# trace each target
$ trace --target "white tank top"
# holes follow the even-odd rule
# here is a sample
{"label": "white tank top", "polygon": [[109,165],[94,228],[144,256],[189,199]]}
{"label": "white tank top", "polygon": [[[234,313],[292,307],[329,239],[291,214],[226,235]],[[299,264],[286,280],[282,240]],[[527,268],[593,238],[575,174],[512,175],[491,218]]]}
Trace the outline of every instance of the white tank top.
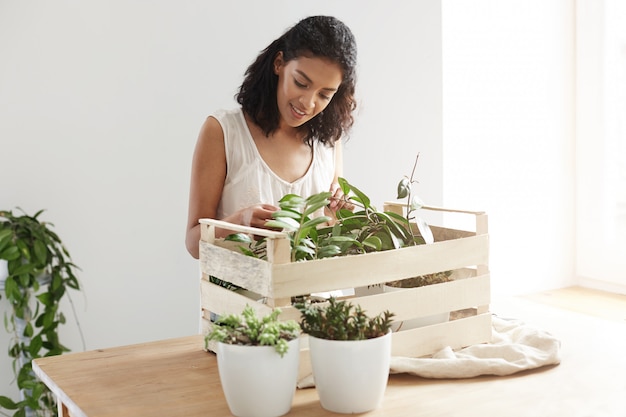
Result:
{"label": "white tank top", "polygon": [[287,182],[274,173],[261,157],[244,118],[243,112],[240,108],[231,110],[220,110],[212,115],[220,124],[223,130],[227,167],[227,173],[220,203],[218,207],[217,215],[219,219],[223,218],[243,208],[258,204],[270,204],[278,206],[278,202],[285,194],[295,194],[305,197],[329,190],[334,177],[335,169],[335,153],[333,147],[329,147],[318,141],[314,142],[312,163],[304,176],[293,182]]}

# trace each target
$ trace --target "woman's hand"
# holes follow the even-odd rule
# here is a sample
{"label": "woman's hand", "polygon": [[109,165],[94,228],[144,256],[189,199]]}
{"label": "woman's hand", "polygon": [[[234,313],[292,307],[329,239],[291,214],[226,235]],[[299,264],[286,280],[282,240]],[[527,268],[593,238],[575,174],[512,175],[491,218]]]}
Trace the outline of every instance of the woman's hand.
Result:
{"label": "woman's hand", "polygon": [[235,213],[239,218],[237,223],[246,226],[261,228],[266,228],[265,225],[266,222],[273,219],[272,214],[280,209],[278,207],[268,204],[260,204],[242,209]]}
{"label": "woman's hand", "polygon": [[332,183],[330,189],[331,194],[330,201],[328,208],[334,213],[341,209],[344,209],[352,211],[355,206],[347,200],[347,199],[338,183]]}

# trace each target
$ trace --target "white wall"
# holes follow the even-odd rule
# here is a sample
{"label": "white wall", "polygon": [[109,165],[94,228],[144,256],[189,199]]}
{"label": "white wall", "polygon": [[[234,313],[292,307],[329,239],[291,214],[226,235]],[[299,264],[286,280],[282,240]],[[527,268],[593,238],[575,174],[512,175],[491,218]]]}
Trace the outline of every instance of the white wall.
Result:
{"label": "white wall", "polygon": [[492,294],[516,294],[566,286],[575,284],[574,263],[574,82],[574,2],[570,0],[547,1],[445,0],[442,9],[443,33],[443,105],[444,201],[446,206],[484,210],[489,214],[491,248]]}
{"label": "white wall", "polygon": [[576,53],[577,77],[576,91],[577,97],[577,171],[576,192],[577,218],[577,242],[576,272],[582,285],[594,288],[626,294],[626,240],[626,161],[626,29],[624,22],[626,15],[626,4],[621,0],[577,0],[576,5],[578,39]]}
{"label": "white wall", "polygon": [[[352,27],[360,47],[359,121],[346,148],[345,175],[379,203],[394,196],[397,180],[411,169],[415,152],[421,151],[420,195],[431,204],[442,203],[441,81],[441,18],[438,0],[384,2],[356,0],[337,2],[329,0],[306,4],[278,0],[237,2],[120,0],[88,1],[0,1],[0,209],[21,207],[29,213],[46,208],[42,219],[52,221],[82,271],[80,277],[84,290],[72,295],[85,336],[87,350],[192,334],[199,330],[198,266],[184,249],[184,244],[190,163],[197,132],[206,115],[215,109],[234,105],[233,97],[245,69],[258,52],[295,21],[310,14],[335,14]],[[62,328],[63,341],[75,352],[83,348],[67,305],[68,323]],[[0,353],[0,394],[16,392],[9,384],[12,374],[8,357]],[[7,334],[0,330],[0,350],[9,344]],[[3,298],[0,309],[7,307]]]}

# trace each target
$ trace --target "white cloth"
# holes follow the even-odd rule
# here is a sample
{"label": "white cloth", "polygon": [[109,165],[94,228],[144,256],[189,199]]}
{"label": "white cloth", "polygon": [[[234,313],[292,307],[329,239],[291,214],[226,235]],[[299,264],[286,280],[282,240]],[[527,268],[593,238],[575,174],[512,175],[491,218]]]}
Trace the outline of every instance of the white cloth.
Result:
{"label": "white cloth", "polygon": [[329,191],[335,172],[335,151],[333,147],[329,147],[318,141],[314,141],[312,162],[304,176],[293,182],[285,181],[273,172],[260,155],[246,123],[242,110],[238,108],[231,110],[220,110],[212,115],[220,124],[223,130],[227,165],[227,174],[217,215],[221,219],[243,208],[262,203],[267,204],[278,205],[278,201],[287,194],[295,194],[305,197],[325,191]]}
{"label": "white cloth", "polygon": [[[391,357],[390,373],[406,373],[425,378],[440,379],[449,379],[468,378],[484,375],[491,375],[502,376],[509,375],[522,371],[560,363],[560,341],[547,332],[528,325],[518,320],[506,319],[492,316],[492,338],[490,343],[477,344],[454,351],[448,346],[428,357],[415,358],[403,357]],[[314,387],[313,375],[308,375],[298,382],[298,388]]]}
{"label": "white cloth", "polygon": [[560,363],[560,341],[547,332],[528,325],[518,320],[506,320],[493,315],[492,320],[492,339],[490,343],[474,345],[455,351],[447,347],[437,352],[430,357],[417,358],[397,357],[392,357],[390,367],[390,373],[407,373],[426,378],[469,378],[481,375],[494,375],[501,376],[549,365],[556,365]]}

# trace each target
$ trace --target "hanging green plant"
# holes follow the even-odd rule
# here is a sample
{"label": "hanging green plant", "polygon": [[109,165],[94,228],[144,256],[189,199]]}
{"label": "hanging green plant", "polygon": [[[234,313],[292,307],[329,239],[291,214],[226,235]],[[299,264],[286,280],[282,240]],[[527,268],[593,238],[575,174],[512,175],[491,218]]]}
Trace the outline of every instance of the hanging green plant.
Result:
{"label": "hanging green plant", "polygon": [[12,307],[4,321],[6,330],[14,336],[7,351],[13,360],[13,369],[18,387],[22,395],[22,400],[16,401],[6,396],[0,396],[0,408],[14,411],[13,417],[30,415],[45,416],[57,416],[56,399],[32,371],[32,360],[40,357],[57,355],[70,350],[59,341],[58,326],[65,323],[65,318],[59,307],[60,302],[67,293],[68,288],[79,290],[80,286],[75,273],[79,268],[72,262],[69,254],[59,237],[52,229],[53,224],[38,219],[43,209],[32,216],[25,214],[15,214],[11,211],[0,211],[0,260],[6,261],[8,274],[4,281],[4,295]]}

